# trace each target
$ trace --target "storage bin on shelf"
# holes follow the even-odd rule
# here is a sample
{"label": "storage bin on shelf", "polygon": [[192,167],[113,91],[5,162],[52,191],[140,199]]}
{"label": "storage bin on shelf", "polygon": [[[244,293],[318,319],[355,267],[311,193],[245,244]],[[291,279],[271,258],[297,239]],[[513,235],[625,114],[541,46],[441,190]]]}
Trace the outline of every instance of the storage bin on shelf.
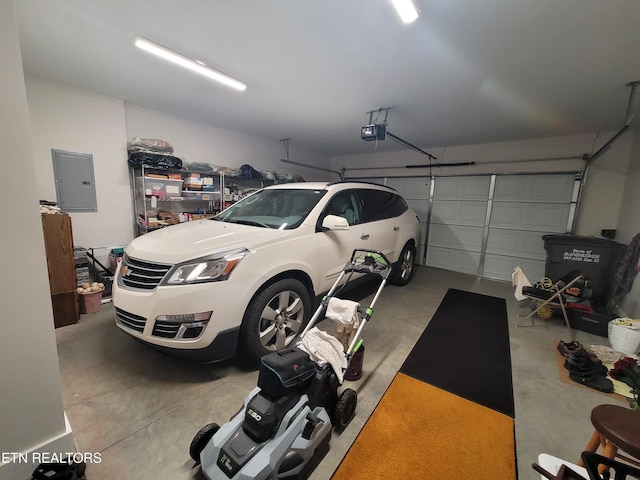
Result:
{"label": "storage bin on shelf", "polygon": [[182,193],[183,181],[181,180],[165,178],[145,177],[136,177],[137,187],[138,192],[143,192],[146,197],[154,196],[161,200],[181,197]]}

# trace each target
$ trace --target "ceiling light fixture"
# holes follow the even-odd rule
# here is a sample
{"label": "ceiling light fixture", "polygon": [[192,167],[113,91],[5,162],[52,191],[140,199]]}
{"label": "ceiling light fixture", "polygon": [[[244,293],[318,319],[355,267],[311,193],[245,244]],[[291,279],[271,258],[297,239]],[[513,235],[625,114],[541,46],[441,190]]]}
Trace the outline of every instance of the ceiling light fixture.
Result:
{"label": "ceiling light fixture", "polygon": [[143,50],[173,63],[187,69],[205,76],[209,78],[239,91],[243,91],[247,88],[246,84],[221,72],[216,70],[202,62],[188,57],[158,44],[140,36],[134,37],[134,45]]}
{"label": "ceiling light fixture", "polygon": [[391,0],[398,13],[402,21],[407,24],[411,23],[418,18],[418,12],[413,4],[412,0]]}

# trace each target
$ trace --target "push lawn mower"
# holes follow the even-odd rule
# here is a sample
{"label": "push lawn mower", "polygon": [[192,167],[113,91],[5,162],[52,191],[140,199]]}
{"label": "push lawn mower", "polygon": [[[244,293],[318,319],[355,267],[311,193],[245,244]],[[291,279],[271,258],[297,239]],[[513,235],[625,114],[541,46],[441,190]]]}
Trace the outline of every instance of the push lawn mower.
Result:
{"label": "push lawn mower", "polygon": [[[373,308],[392,270],[391,264],[381,252],[369,250],[354,250],[351,258],[299,337],[297,348],[289,348],[266,355],[261,360],[257,386],[245,397],[242,408],[223,426],[213,423],[203,427],[193,438],[190,448],[190,456],[199,464],[207,479],[306,479],[328,451],[333,426],[341,432],[355,416],[357,393],[348,387],[338,394],[344,374],[362,344],[361,336],[362,330],[373,314]],[[343,327],[339,318],[337,330],[343,334],[342,340],[313,327],[327,311],[344,313],[345,300],[338,299],[333,296],[350,281],[354,273],[372,274],[381,277],[382,281],[369,307],[364,309],[354,302],[353,309],[347,316],[353,314],[352,323]],[[336,347],[340,348],[339,356],[323,361],[318,355],[326,346],[326,359]],[[346,274],[346,282],[340,287]]]}

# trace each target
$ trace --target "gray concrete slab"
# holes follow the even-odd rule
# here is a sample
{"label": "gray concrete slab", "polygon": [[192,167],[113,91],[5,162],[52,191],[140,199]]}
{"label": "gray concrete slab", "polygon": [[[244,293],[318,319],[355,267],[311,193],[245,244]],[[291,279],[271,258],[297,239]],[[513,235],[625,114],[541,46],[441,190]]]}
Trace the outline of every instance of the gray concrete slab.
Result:
{"label": "gray concrete slab", "polygon": [[[240,408],[243,399],[256,384],[257,372],[234,360],[216,364],[195,364],[160,354],[119,331],[113,320],[113,306],[106,303],[98,313],[83,315],[79,323],[56,330],[65,409],[73,430],[78,452],[100,453],[101,462],[87,465],[87,480],[154,480],[203,479],[202,475],[188,455],[191,440],[200,427],[210,422],[224,423]],[[570,340],[562,320],[537,321],[534,327],[515,327],[521,320],[518,315],[529,311],[513,298],[513,288],[510,284],[426,267],[417,267],[414,280],[406,287],[387,286],[379,299],[373,319],[364,332],[366,349],[362,379],[344,384],[358,391],[357,416],[342,434],[333,433],[330,452],[310,477],[315,480],[329,479],[370,415],[450,287],[505,298],[508,307],[516,418],[515,425],[519,480],[540,479],[530,466],[540,453],[545,452],[576,463],[593,430],[588,417],[592,408],[603,403],[624,404],[582,387],[565,383],[559,379],[554,350],[557,339]],[[576,339],[584,344],[608,344],[607,339],[578,331]],[[372,298],[366,295],[360,302],[367,306]],[[429,455],[429,445],[421,445],[425,455]],[[416,472],[416,478],[426,478],[424,472]]]}

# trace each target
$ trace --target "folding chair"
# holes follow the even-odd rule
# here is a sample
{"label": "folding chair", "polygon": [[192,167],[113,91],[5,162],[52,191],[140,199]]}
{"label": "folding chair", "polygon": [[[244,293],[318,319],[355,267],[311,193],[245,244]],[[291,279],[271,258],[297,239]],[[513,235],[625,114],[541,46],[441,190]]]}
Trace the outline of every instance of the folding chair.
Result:
{"label": "folding chair", "polygon": [[628,478],[636,479],[640,478],[640,469],[631,465],[608,458],[593,452],[584,451],[581,456],[587,470],[590,480],[624,480]]}
{"label": "folding chair", "polygon": [[523,295],[543,302],[520,322],[516,327],[527,326],[523,325],[527,320],[531,319],[531,326],[534,326],[534,316],[549,305],[558,306],[559,304],[561,310],[572,341],[575,341],[575,334],[570,325],[567,313],[566,303],[567,303],[565,295],[568,290],[572,288],[579,282],[584,280],[583,275],[577,270],[573,270],[550,286],[549,290],[533,286],[525,286],[521,289]]}

